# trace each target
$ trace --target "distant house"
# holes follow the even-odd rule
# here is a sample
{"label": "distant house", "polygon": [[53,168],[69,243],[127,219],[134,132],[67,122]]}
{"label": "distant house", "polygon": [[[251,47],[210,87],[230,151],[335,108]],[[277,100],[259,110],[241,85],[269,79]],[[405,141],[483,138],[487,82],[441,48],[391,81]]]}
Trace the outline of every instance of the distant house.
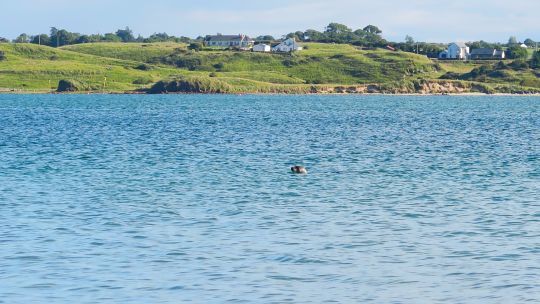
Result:
{"label": "distant house", "polygon": [[249,48],[254,44],[254,40],[248,36],[243,34],[235,35],[224,35],[219,34],[215,35],[209,36],[205,39],[205,46],[226,47]]}
{"label": "distant house", "polygon": [[258,44],[254,46],[253,49],[254,52],[271,52],[271,46],[267,44]]}
{"label": "distant house", "polygon": [[439,56],[440,59],[453,59],[464,60],[468,59],[470,50],[468,46],[464,43],[460,42],[455,42],[457,43],[451,43],[448,47],[448,49],[440,53]]}
{"label": "distant house", "polygon": [[478,49],[473,49],[470,55],[470,59],[475,60],[498,60],[505,59],[506,55],[504,51],[490,48],[482,48]]}
{"label": "distant house", "polygon": [[285,40],[279,44],[273,47],[272,50],[274,52],[291,52],[298,51],[303,49],[296,41],[294,38],[290,38]]}

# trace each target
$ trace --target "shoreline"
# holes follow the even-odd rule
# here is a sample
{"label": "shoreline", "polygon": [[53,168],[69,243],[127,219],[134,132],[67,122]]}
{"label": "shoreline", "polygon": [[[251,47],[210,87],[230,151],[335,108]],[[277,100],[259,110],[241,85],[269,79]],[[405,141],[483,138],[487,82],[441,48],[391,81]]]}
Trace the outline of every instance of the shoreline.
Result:
{"label": "shoreline", "polygon": [[152,94],[137,92],[61,92],[63,93],[55,92],[18,91],[0,91],[0,95],[150,95],[219,95],[240,96],[249,95],[254,96],[265,95],[270,96],[274,95],[287,96],[301,95],[324,96],[427,96],[491,96],[512,96],[535,97],[540,97],[540,93],[485,93],[477,92],[455,93],[379,93],[381,92],[373,93],[278,93],[280,92],[272,93],[251,92],[241,93],[216,93],[194,92],[172,92],[168,93]]}

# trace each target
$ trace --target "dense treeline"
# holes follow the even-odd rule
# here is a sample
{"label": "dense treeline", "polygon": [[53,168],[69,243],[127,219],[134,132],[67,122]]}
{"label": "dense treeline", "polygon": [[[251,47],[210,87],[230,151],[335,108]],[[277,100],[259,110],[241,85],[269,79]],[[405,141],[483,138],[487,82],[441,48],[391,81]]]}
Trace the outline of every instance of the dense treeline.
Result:
{"label": "dense treeline", "polygon": [[[330,23],[321,31],[311,29],[293,32],[283,36],[282,38],[294,38],[298,41],[303,42],[337,43],[342,44],[350,44],[363,47],[377,47],[386,48],[421,54],[430,57],[437,57],[439,53],[447,48],[447,44],[422,42],[417,42],[411,37],[407,35],[404,42],[390,42],[382,37],[382,31],[378,26],[368,25],[363,28],[354,30],[343,24],[337,23]],[[171,36],[166,33],[156,33],[148,37],[135,37],[131,28],[120,29],[113,33],[87,35],[68,31],[64,29],[59,29],[52,27],[49,34],[32,35],[22,34],[12,41],[18,43],[32,43],[57,47],[67,45],[98,42],[140,42],[144,43],[161,42],[176,42],[191,43],[190,49],[202,48],[203,37],[192,38]],[[490,48],[499,50],[506,49],[508,58],[513,59],[527,59],[529,55],[525,49],[520,47],[521,43],[514,37],[510,37],[507,43],[490,43],[482,40],[466,43],[471,49]],[[262,35],[255,38],[256,41],[269,43],[277,40],[272,35]],[[537,43],[530,38],[522,42],[529,47],[536,47]],[[0,43],[7,43],[8,39],[0,37]]]}
{"label": "dense treeline", "polygon": [[[192,41],[192,39],[187,37],[180,37],[170,36],[166,33],[156,33],[146,38],[141,36],[135,37],[132,30],[128,27],[118,30],[114,33],[96,34],[87,35],[68,31],[64,29],[59,29],[52,27],[49,34],[42,34],[31,36],[24,33],[12,41],[15,43],[30,43],[57,47],[76,44],[100,42],[139,42],[143,43],[162,42],[183,42],[188,43]],[[9,40],[0,37],[0,42],[9,42]]]}
{"label": "dense treeline", "polygon": [[383,47],[389,43],[382,37],[382,31],[377,26],[369,25],[361,29],[354,30],[345,25],[337,23],[331,23],[321,32],[313,29],[309,29],[303,32],[299,31],[287,34],[285,38],[294,38],[299,41],[308,42],[335,43],[346,43],[360,46]]}

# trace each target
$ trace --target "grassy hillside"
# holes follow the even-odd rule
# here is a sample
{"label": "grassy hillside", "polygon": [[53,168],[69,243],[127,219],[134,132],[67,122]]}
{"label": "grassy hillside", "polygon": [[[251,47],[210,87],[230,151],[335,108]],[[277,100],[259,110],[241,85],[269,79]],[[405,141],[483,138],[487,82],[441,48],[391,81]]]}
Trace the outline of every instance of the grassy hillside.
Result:
{"label": "grassy hillside", "polygon": [[133,61],[144,62],[154,62],[158,59],[166,56],[177,50],[186,50],[187,45],[183,44],[167,42],[168,43],[95,43],[71,45],[63,47],[60,49],[81,53],[103,57]]}
{"label": "grassy hillside", "polygon": [[372,51],[361,51],[350,45],[322,44],[306,44],[307,49],[292,55],[286,54],[266,54],[246,52],[235,52],[219,50],[210,50],[199,52],[188,51],[185,45],[172,43],[162,44],[133,44],[104,43],[69,46],[64,49],[77,52],[111,58],[145,62],[151,64],[158,64],[192,71],[217,72],[221,77],[225,72],[227,77],[234,77],[266,82],[282,84],[297,84],[301,83],[314,84],[336,83],[345,84],[376,83],[391,81],[398,81],[416,74],[429,74],[434,72],[433,64],[425,57],[407,53],[397,53],[380,50]]}
{"label": "grassy hillside", "polygon": [[[157,83],[166,91],[171,91],[166,88],[193,91],[226,92],[405,92],[428,91],[434,87],[443,90],[468,89],[477,87],[478,82],[487,84],[481,91],[496,91],[499,84],[540,88],[536,71],[521,71],[507,70],[508,78],[470,77],[465,76],[484,65],[477,63],[449,62],[436,63],[425,57],[410,53],[381,50],[362,50],[350,45],[308,43],[305,50],[292,54],[269,54],[208,49],[199,52],[188,50],[186,44],[168,43],[140,44],[136,43],[98,43],[68,46],[58,49],[28,44],[0,44],[0,51],[4,51],[6,59],[0,62],[0,90],[7,89],[47,91],[57,87],[59,80],[69,80],[80,85],[85,90],[115,92],[122,92],[148,88]],[[437,82],[439,78],[449,75],[453,75],[443,85],[427,86],[425,80]],[[513,87],[514,92],[522,89]]]}
{"label": "grassy hillside", "polygon": [[139,70],[139,62],[100,57],[47,47],[30,44],[0,44],[0,51],[4,52],[6,59],[0,62],[0,88],[28,91],[47,91],[56,88],[58,83],[61,79],[72,79],[85,83],[93,90],[102,90],[104,85],[106,91],[121,91],[132,90],[180,72],[176,69],[159,67],[153,67],[147,71]]}

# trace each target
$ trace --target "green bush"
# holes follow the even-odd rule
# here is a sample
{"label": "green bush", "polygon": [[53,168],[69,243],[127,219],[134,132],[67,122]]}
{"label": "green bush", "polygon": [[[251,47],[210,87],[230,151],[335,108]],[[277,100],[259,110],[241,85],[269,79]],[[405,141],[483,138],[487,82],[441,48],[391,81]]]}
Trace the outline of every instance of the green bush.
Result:
{"label": "green bush", "polygon": [[528,57],[528,52],[526,48],[522,48],[522,47],[518,45],[512,47],[507,50],[507,57],[510,59],[517,59],[526,60]]}
{"label": "green bush", "polygon": [[177,60],[176,58],[175,65],[179,68],[186,68],[193,71],[200,67],[202,64],[202,60],[199,58],[178,58]]}
{"label": "green bush", "polygon": [[147,64],[140,64],[135,67],[135,69],[143,71],[148,71],[153,69],[152,66],[151,66]]}
{"label": "green bush", "polygon": [[85,91],[89,89],[89,87],[83,83],[79,81],[75,80],[60,80],[58,85],[57,92],[70,92]]}
{"label": "green bush", "polygon": [[453,72],[448,72],[446,73],[439,78],[442,79],[451,79],[455,80],[460,79],[461,75],[459,73]]}
{"label": "green bush", "polygon": [[150,78],[140,77],[136,79],[131,83],[138,85],[144,85],[152,83],[154,81]]}
{"label": "green bush", "polygon": [[183,77],[167,81],[159,81],[147,92],[151,94],[172,93],[228,93],[233,91],[232,87],[228,84],[222,81],[208,77]]}
{"label": "green bush", "polygon": [[213,66],[216,70],[221,71],[224,67],[225,66],[224,63],[220,62],[221,63],[214,64]]}
{"label": "green bush", "polygon": [[514,70],[525,70],[529,69],[529,66],[527,62],[523,60],[515,60],[515,61],[508,65]]}
{"label": "green bush", "polygon": [[531,60],[531,68],[538,69],[540,68],[540,51],[536,51],[533,55],[533,56]]}
{"label": "green bush", "polygon": [[203,47],[202,43],[191,43],[188,47],[189,50],[200,51],[204,48]]}

